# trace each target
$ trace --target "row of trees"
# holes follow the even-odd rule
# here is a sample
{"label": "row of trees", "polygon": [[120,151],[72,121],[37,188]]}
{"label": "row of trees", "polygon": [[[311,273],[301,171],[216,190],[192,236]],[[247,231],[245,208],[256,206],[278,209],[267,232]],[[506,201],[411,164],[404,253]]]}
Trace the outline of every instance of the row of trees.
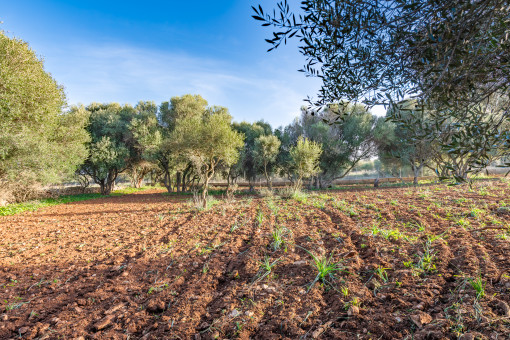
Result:
{"label": "row of trees", "polygon": [[[171,191],[184,191],[202,188],[201,199],[205,202],[209,183],[215,174],[227,180],[229,186],[240,178],[248,179],[251,191],[258,176],[264,176],[270,190],[274,176],[287,178],[299,189],[304,178],[312,178],[310,185],[320,188],[328,187],[333,181],[344,177],[363,161],[378,157],[383,166],[382,171],[394,176],[399,176],[398,170],[408,166],[413,170],[415,184],[421,170],[425,167],[435,170],[440,178],[449,175],[466,177],[469,170],[467,158],[474,156],[451,153],[444,150],[443,145],[451,136],[450,131],[452,124],[445,122],[440,134],[434,132],[437,127],[432,126],[427,111],[416,112],[418,108],[413,101],[407,101],[399,114],[411,119],[415,134],[411,134],[408,129],[390,119],[396,112],[388,112],[387,117],[377,117],[370,113],[364,105],[331,105],[311,116],[303,108],[301,116],[293,121],[290,125],[273,130],[268,123],[261,121],[254,123],[234,123],[226,108],[211,106],[200,95],[183,95],[157,106],[152,102],[140,102],[134,107],[115,104],[92,104],[86,107],[76,107],[71,110],[74,114],[83,111],[89,116],[88,132],[92,137],[88,147],[91,152],[78,173],[90,177],[101,186],[101,193],[109,194],[119,173],[126,171],[136,187],[149,172],[153,174]],[[505,155],[504,148],[493,147],[491,157],[493,161]]]}
{"label": "row of trees", "polygon": [[[77,175],[86,183],[86,178],[90,178],[101,187],[101,193],[109,195],[119,174],[126,171],[135,186],[139,186],[145,176],[150,173],[162,182],[169,192],[193,190],[201,186],[201,201],[205,204],[209,183],[215,174],[223,175],[232,184],[241,176],[248,178],[252,182],[259,174],[264,174],[270,187],[281,146],[281,140],[272,133],[271,126],[264,122],[252,123],[232,123],[232,118],[225,107],[208,106],[208,102],[199,95],[185,95],[181,97],[174,97],[158,106],[153,102],[140,102],[135,106],[116,104],[93,104],[71,108],[72,115],[84,115],[90,119],[86,128],[91,138],[87,145],[89,155],[77,171]],[[315,173],[318,168],[317,160],[321,152],[320,146],[305,139],[300,140],[296,137],[292,144],[287,143],[286,171],[299,182],[302,178]]]}
{"label": "row of trees", "polygon": [[504,112],[508,107],[508,96],[494,95],[465,114],[467,122],[452,117],[439,120],[435,110],[426,109],[418,100],[406,100],[390,107],[386,117],[376,117],[370,113],[365,105],[342,102],[325,105],[311,115],[303,108],[301,116],[289,125],[275,129],[263,121],[235,123],[225,107],[211,106],[200,95],[185,95],[157,105],[153,102],[140,102],[135,106],[114,103],[72,107],[66,110],[63,90],[44,69],[42,63],[25,42],[0,34],[0,191],[0,196],[12,193],[15,200],[24,200],[25,189],[35,184],[55,183],[73,174],[85,184],[91,179],[101,187],[101,193],[109,195],[119,174],[127,173],[135,186],[139,186],[147,174],[155,174],[169,191],[182,191],[202,188],[201,199],[205,203],[209,182],[215,175],[222,176],[231,184],[243,177],[253,185],[257,176],[264,176],[270,189],[274,175],[288,178],[299,188],[304,178],[312,177],[314,186],[321,188],[328,186],[333,180],[344,177],[363,160],[379,157],[387,171],[406,166],[412,167],[416,179],[419,171],[425,167],[435,169],[439,177],[453,176],[464,179],[479,158],[482,165],[508,155],[509,125]]}
{"label": "row of trees", "polygon": [[[201,199],[205,203],[209,181],[220,170],[226,173],[226,177],[233,181],[242,173],[252,180],[262,168],[269,182],[281,142],[272,134],[271,127],[264,122],[232,124],[232,118],[225,107],[210,106],[201,96],[187,95],[173,98],[159,106],[152,102],[139,102],[135,107],[115,103],[103,104],[93,103],[87,106],[76,106],[66,110],[66,99],[62,88],[44,69],[42,62],[24,41],[11,38],[0,32],[0,178],[1,198],[3,202],[24,200],[32,187],[68,180],[72,173],[86,185],[90,179],[100,185],[102,195],[110,193],[119,174],[125,172],[130,176],[135,186],[139,185],[147,174],[152,172],[157,174],[169,191],[179,191],[202,187]],[[302,139],[286,150],[289,154],[287,162],[298,180],[316,171],[320,149],[315,143]],[[310,150],[315,158],[309,159]]]}

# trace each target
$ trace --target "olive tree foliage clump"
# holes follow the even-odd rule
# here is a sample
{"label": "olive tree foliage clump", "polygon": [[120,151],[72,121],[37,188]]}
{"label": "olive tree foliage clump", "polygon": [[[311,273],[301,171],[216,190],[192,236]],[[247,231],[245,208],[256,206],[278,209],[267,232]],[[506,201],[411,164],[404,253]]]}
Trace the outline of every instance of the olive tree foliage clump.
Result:
{"label": "olive tree foliage clump", "polygon": [[207,206],[207,195],[209,183],[219,165],[223,163],[224,165],[229,166],[237,162],[239,155],[239,151],[243,145],[243,136],[232,129],[231,124],[232,118],[225,107],[210,107],[201,115],[189,115],[176,121],[175,128],[170,142],[173,148],[178,151],[181,156],[189,159],[192,163],[196,172],[199,174],[202,185],[202,189],[200,197],[200,202],[204,208]]}
{"label": "olive tree foliage clump", "polygon": [[290,149],[295,145],[301,135],[321,145],[322,151],[319,161],[320,170],[317,174],[314,183],[317,188],[323,188],[329,186],[333,181],[344,177],[363,160],[369,159],[377,154],[378,136],[381,132],[382,127],[385,123],[383,118],[379,118],[371,114],[364,105],[353,105],[349,104],[344,107],[343,119],[339,119],[331,111],[339,112],[338,105],[332,105],[318,112],[314,116],[308,115],[304,107],[301,116],[292,123],[284,128],[277,129],[275,133],[282,142],[278,159],[278,163],[282,174],[293,180],[293,163],[290,156]]}
{"label": "olive tree foliage clump", "polygon": [[295,146],[290,149],[290,155],[292,166],[296,179],[294,187],[296,191],[301,188],[303,179],[317,174],[320,170],[319,161],[322,151],[321,145],[306,138],[299,137]]}
{"label": "olive tree foliage clump", "polygon": [[175,187],[177,192],[181,191],[185,191],[191,182],[195,182],[197,176],[192,162],[179,150],[172,141],[174,137],[173,133],[180,121],[194,118],[201,117],[207,112],[208,103],[202,96],[198,95],[187,94],[185,95],[172,97],[169,102],[163,102],[160,106],[160,114],[159,118],[160,124],[160,129],[163,139],[160,150],[160,159],[159,163],[167,179],[165,182],[168,190],[171,191],[172,178],[175,174]]}
{"label": "olive tree foliage clump", "polygon": [[381,133],[381,129],[384,122],[384,118],[379,118],[370,113],[364,105],[355,105],[347,104],[340,120],[333,112],[338,112],[337,105],[331,105],[314,116],[303,116],[304,133],[307,137],[321,145],[323,151],[320,158],[320,165],[321,171],[318,173],[316,187],[321,188],[329,186],[334,180],[343,178],[361,162],[377,155],[377,136]]}
{"label": "olive tree foliage clump", "polygon": [[[467,181],[470,173],[481,171],[483,167],[504,157],[509,150],[504,138],[508,133],[508,123],[505,123],[500,107],[510,105],[508,99],[499,97],[492,97],[486,102],[472,107],[461,115],[453,114],[440,120],[436,119],[435,112],[420,105],[414,100],[403,101],[394,106],[388,111],[387,116],[394,124],[394,140],[388,143],[381,142],[382,158],[396,156],[412,167],[416,184],[417,174],[424,166],[434,170],[440,179],[454,178],[458,182]],[[398,115],[398,120],[392,119]]]}
{"label": "olive tree foliage clump", "polygon": [[230,166],[228,172],[229,182],[234,181],[239,177],[242,176],[248,179],[250,192],[254,192],[254,183],[259,172],[259,167],[257,166],[255,153],[256,149],[255,144],[257,139],[263,136],[271,135],[272,130],[269,124],[263,121],[259,121],[254,123],[243,122],[239,123],[234,122],[231,127],[236,131],[245,136],[244,141],[244,145],[240,152],[240,156],[237,162]]}
{"label": "olive tree foliage clump", "polygon": [[158,107],[153,101],[140,101],[134,108],[134,116],[128,126],[129,131],[127,144],[132,146],[133,149],[131,161],[126,171],[131,181],[132,186],[136,188],[140,188],[144,178],[150,173],[156,169],[157,167],[151,154],[152,150],[161,138],[160,132],[156,129],[152,128],[157,121]]}
{"label": "olive tree foliage clump", "polygon": [[[425,167],[435,169],[436,164],[444,164],[441,162],[437,163],[434,159],[437,155],[444,154],[438,142],[438,137],[437,130],[431,124],[433,123],[427,111],[423,110],[423,107],[417,108],[414,101],[406,101],[398,106],[406,111],[398,113],[404,119],[406,124],[413,127],[409,128],[400,122],[387,121],[377,136],[378,142],[378,155],[383,164],[394,164],[399,171],[403,167],[409,166],[413,173],[413,183],[418,185],[418,177],[421,170]],[[391,118],[393,112],[387,111],[387,118]],[[393,110],[400,109],[394,106]]]}
{"label": "olive tree foliage clump", "polygon": [[85,144],[90,138],[84,128],[88,119],[86,112],[63,112],[66,102],[63,88],[44,70],[43,63],[24,41],[14,38],[10,38],[0,31],[0,197],[0,201],[23,201],[26,197],[27,191],[31,186],[58,182],[71,174],[87,155]]}
{"label": "olive tree foliage clump", "polygon": [[[413,0],[365,1],[303,0],[299,9],[291,9],[286,0],[278,3],[278,10],[267,12],[260,6],[254,7],[255,19],[275,28],[272,38],[267,40],[273,50],[293,36],[300,40],[299,50],[307,60],[301,71],[310,76],[320,77],[323,83],[316,100],[309,99],[312,109],[336,102],[363,102],[369,106],[381,104],[394,107],[406,99],[415,99],[418,105],[429,111],[435,126],[440,127],[447,120],[451,120],[451,135],[447,143],[442,145],[443,150],[465,156],[475,150],[482,150],[472,157],[467,157],[468,167],[476,170],[490,162],[493,145],[506,144],[507,131],[501,131],[501,125],[510,118],[510,107],[484,107],[495,97],[508,97],[510,86],[510,13],[508,0],[467,1],[463,0]],[[398,114],[401,110],[393,110],[393,120],[410,129],[405,118]],[[489,112],[494,119],[485,119]]]}
{"label": "olive tree foliage clump", "polygon": [[[109,195],[114,187],[115,181],[120,173],[124,171],[138,160],[133,138],[130,128],[131,123],[136,116],[136,111],[132,106],[128,105],[121,106],[117,103],[101,104],[93,103],[85,108],[90,114],[90,120],[87,128],[91,138],[89,145],[89,155],[79,170],[91,177],[94,182],[100,186],[101,195]],[[74,110],[79,111],[85,109],[82,107],[75,107]]]}
{"label": "olive tree foliage clump", "polygon": [[281,143],[279,139],[274,135],[262,135],[255,140],[254,151],[254,158],[257,165],[263,169],[263,172],[267,182],[268,188],[272,191],[272,183],[271,178],[275,164],[276,158],[278,154]]}

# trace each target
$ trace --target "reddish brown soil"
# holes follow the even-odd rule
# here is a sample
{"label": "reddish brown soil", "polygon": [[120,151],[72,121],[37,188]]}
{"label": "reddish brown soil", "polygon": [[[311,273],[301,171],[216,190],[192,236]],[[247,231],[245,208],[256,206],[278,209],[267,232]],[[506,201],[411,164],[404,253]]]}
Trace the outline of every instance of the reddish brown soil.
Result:
{"label": "reddish brown soil", "polygon": [[[240,197],[235,203],[221,202],[206,212],[197,212],[187,203],[188,198],[170,197],[154,191],[56,206],[35,212],[0,218],[0,338],[47,339],[67,338],[96,339],[250,339],[288,339],[311,338],[334,339],[458,339],[506,339],[510,337],[510,272],[503,272],[510,267],[510,215],[498,207],[510,206],[510,186],[503,182],[479,183],[472,191],[467,187],[430,186],[417,189],[387,189],[313,194],[302,201]],[[331,256],[333,261],[341,261],[342,271],[310,287],[317,273],[305,249],[318,256]],[[277,226],[290,230],[281,250],[272,250],[272,233]],[[277,262],[270,274],[263,278],[260,263],[266,257]],[[486,296],[478,298],[471,281],[481,276]],[[427,239],[431,262],[425,262]]]}

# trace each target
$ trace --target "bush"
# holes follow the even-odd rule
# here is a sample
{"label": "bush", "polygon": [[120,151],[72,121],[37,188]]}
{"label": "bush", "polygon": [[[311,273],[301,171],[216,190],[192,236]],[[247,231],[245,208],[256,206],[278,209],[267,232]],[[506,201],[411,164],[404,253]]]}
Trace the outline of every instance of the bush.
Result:
{"label": "bush", "polygon": [[280,189],[278,192],[279,196],[284,199],[294,199],[298,201],[306,201],[308,194],[294,187],[287,187]]}
{"label": "bush", "polygon": [[204,204],[203,197],[198,191],[193,191],[193,196],[189,203],[190,203],[191,207],[196,209],[199,210],[208,210],[220,202],[213,197],[213,196],[209,195],[205,197],[205,202]]}
{"label": "bush", "polygon": [[233,184],[227,189],[223,195],[223,198],[226,202],[231,203],[235,201],[235,194],[238,189],[238,185],[237,184]]}
{"label": "bush", "polygon": [[278,194],[281,198],[286,199],[291,199],[296,191],[297,190],[293,187],[287,186],[283,188],[278,190]]}
{"label": "bush", "polygon": [[261,197],[273,197],[274,195],[274,191],[268,188],[261,188],[258,193]]}

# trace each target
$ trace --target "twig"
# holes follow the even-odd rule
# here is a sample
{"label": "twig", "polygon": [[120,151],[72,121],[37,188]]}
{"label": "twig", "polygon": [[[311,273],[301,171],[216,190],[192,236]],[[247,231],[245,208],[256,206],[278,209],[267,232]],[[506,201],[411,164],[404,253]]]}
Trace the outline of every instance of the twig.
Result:
{"label": "twig", "polygon": [[498,281],[499,283],[502,277],[505,272],[510,272],[510,268],[505,268],[507,269],[503,269],[498,276],[495,281],[497,283]]}
{"label": "twig", "polygon": [[480,326],[488,325],[489,324],[503,320],[508,319],[510,319],[510,316],[504,316],[506,317],[502,317],[488,321],[480,324]]}
{"label": "twig", "polygon": [[497,226],[487,226],[485,227],[471,230],[471,232],[483,231],[484,230],[491,229],[500,230],[507,229],[507,227]]}

